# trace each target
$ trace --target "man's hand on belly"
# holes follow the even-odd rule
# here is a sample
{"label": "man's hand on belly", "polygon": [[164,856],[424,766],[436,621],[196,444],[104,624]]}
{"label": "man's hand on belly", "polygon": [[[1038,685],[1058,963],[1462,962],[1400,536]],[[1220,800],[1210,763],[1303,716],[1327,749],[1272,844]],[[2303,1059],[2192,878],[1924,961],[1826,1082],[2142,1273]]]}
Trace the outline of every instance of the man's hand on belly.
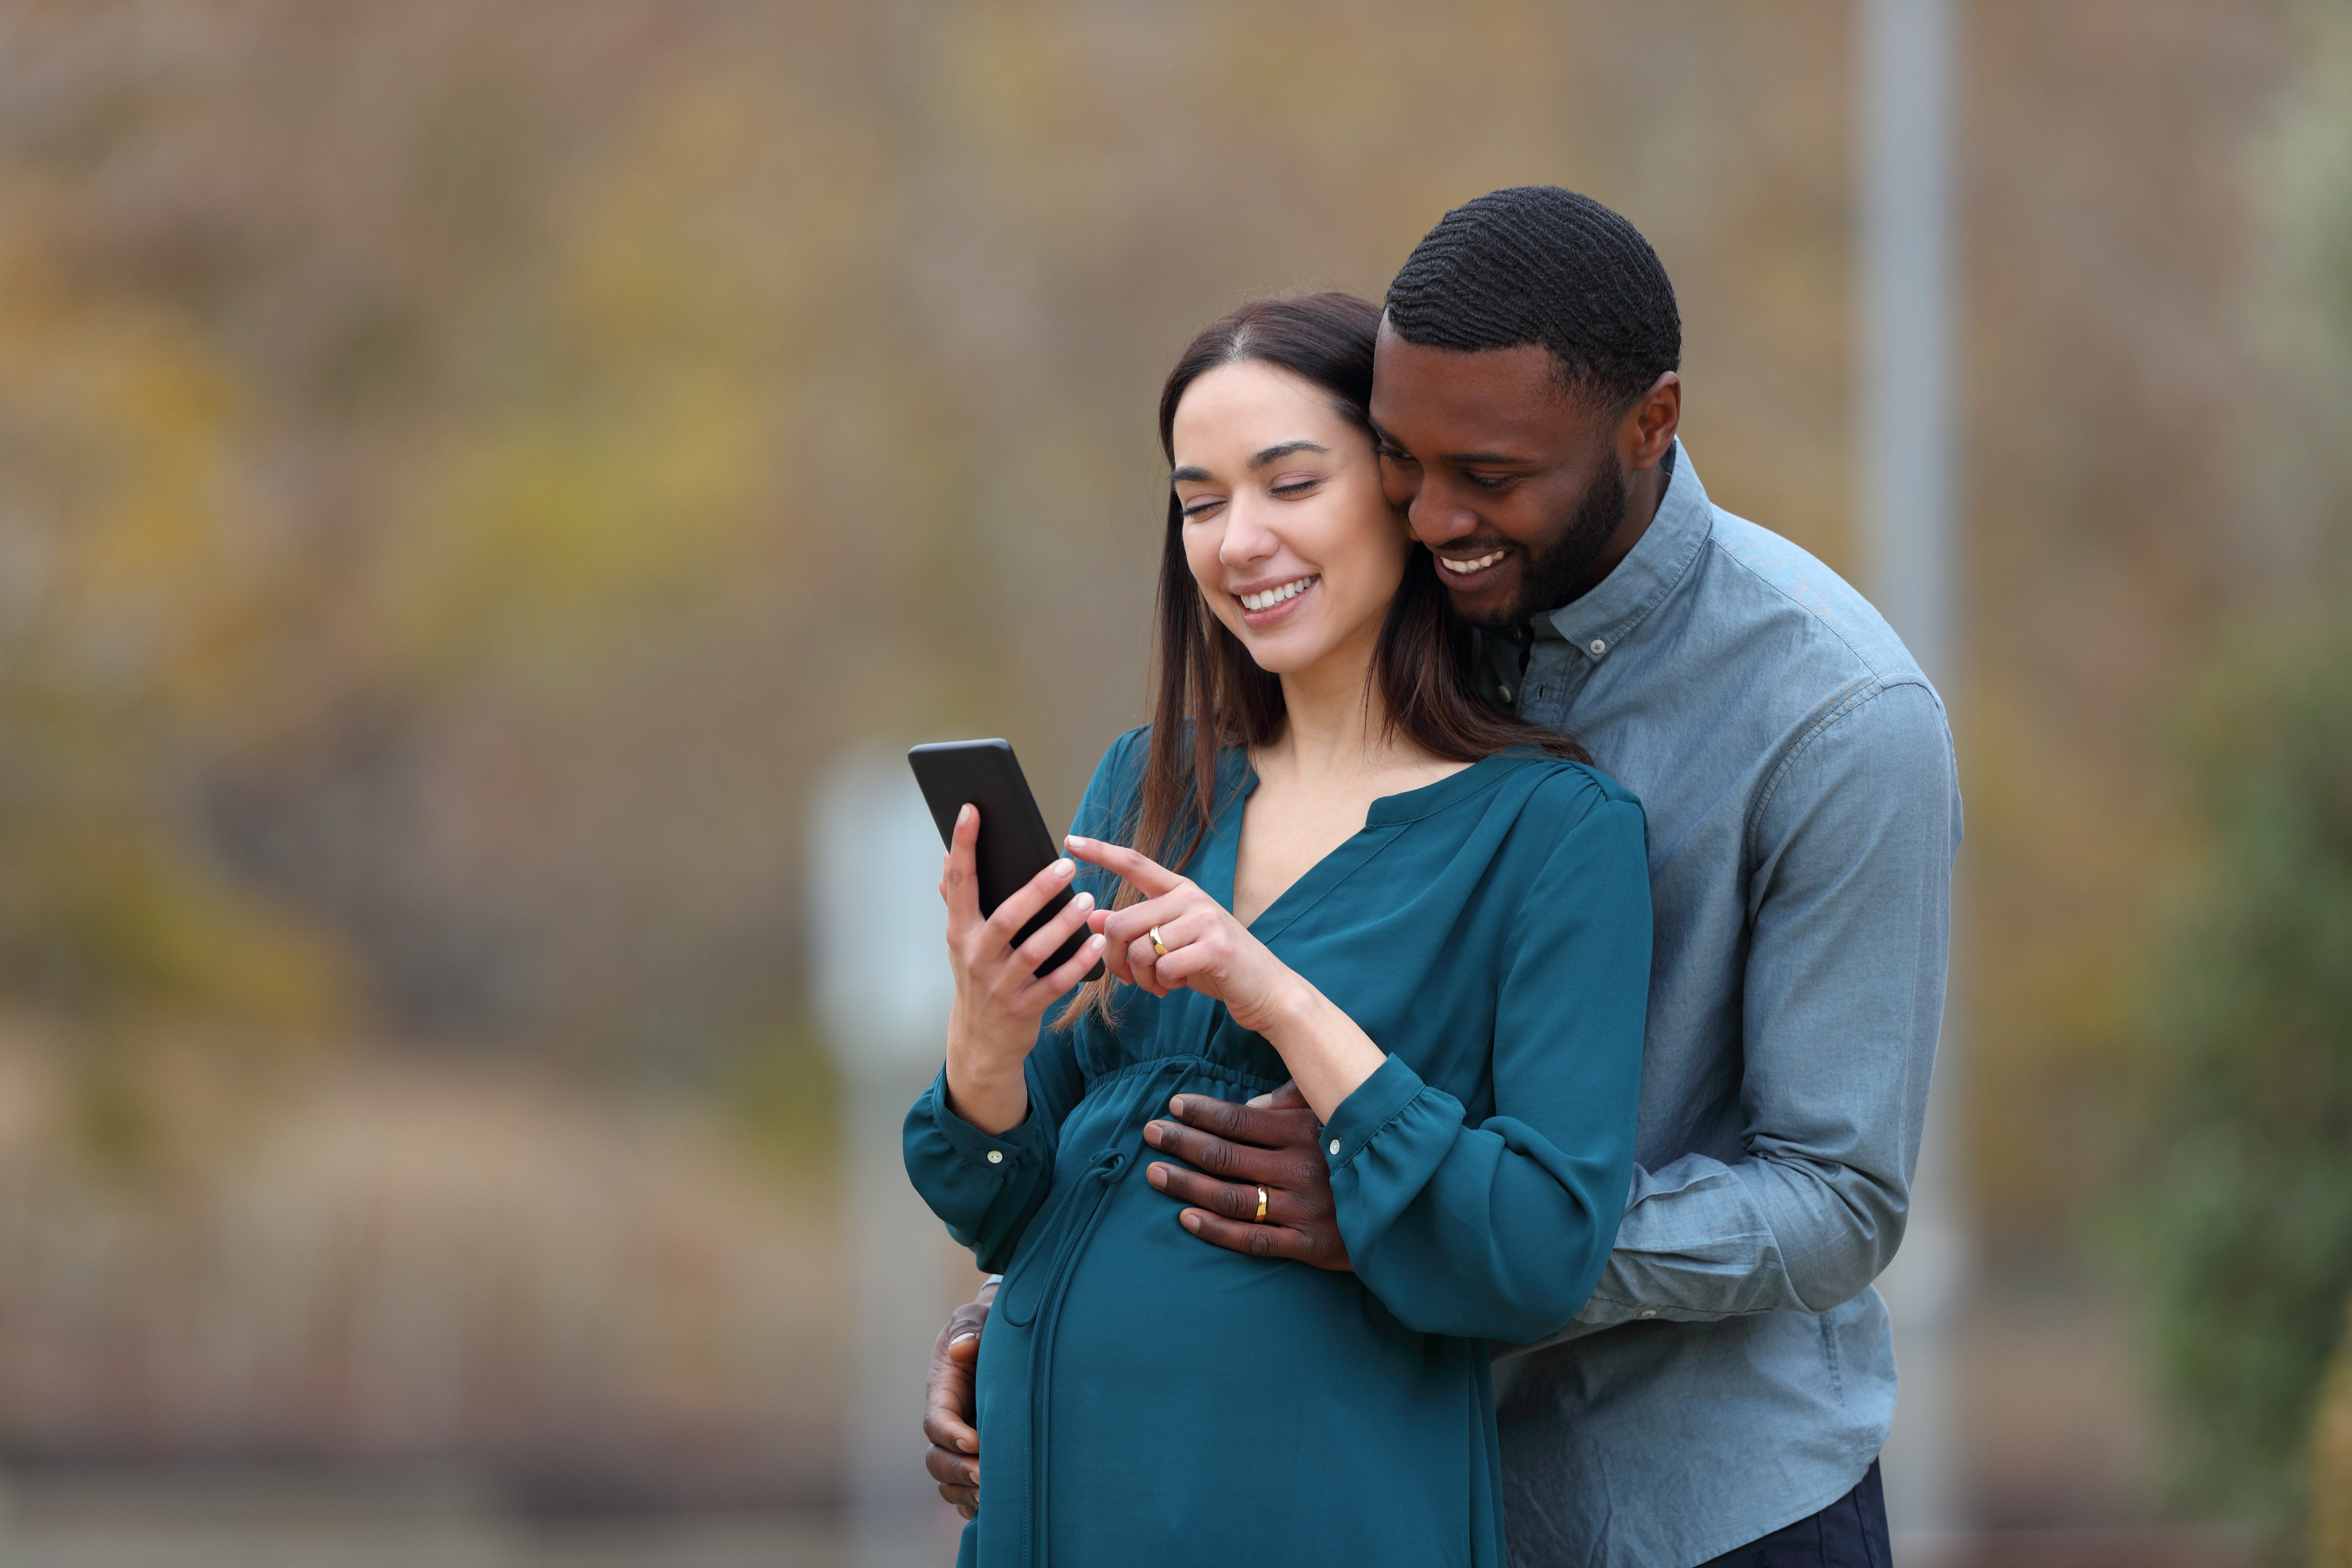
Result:
{"label": "man's hand on belly", "polygon": [[[1163,1162],[1150,1164],[1146,1174],[1153,1186],[1186,1205],[1179,1220],[1201,1239],[1250,1256],[1294,1259],[1333,1271],[1352,1270],[1339,1228],[1328,1167],[1318,1145],[1319,1121],[1294,1084],[1286,1084],[1274,1094],[1241,1105],[1191,1092],[1174,1098],[1170,1109],[1176,1121],[1152,1121],[1143,1131],[1150,1146],[1197,1168],[1190,1171]],[[1265,1190],[1265,1220],[1257,1223],[1261,1186]]]}
{"label": "man's hand on belly", "polygon": [[937,1339],[927,1381],[924,1431],[929,1444],[925,1464],[942,1498],[968,1519],[975,1516],[978,1499],[978,1435],[975,1429],[974,1375],[980,1337],[998,1288],[993,1279],[982,1286],[975,1300],[957,1308]]}

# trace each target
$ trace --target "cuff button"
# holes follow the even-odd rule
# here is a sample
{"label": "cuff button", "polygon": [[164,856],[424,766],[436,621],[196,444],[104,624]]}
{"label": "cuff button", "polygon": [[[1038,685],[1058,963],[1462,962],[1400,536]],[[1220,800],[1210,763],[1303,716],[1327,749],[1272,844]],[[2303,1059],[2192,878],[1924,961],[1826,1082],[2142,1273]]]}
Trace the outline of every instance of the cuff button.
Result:
{"label": "cuff button", "polygon": [[1003,1163],[1003,1155],[1002,1151],[991,1149],[987,1153],[986,1158],[988,1163],[992,1164],[999,1164]]}
{"label": "cuff button", "polygon": [[1339,1140],[1335,1139],[1331,1141],[1328,1146],[1329,1153],[1335,1156],[1340,1152],[1342,1145]]}

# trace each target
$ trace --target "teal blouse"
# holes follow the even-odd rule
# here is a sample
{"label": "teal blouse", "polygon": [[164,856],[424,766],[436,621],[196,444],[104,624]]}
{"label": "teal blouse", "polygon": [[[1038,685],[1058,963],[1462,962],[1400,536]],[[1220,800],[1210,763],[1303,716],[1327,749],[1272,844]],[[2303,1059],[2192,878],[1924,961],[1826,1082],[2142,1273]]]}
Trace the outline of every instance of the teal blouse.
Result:
{"label": "teal blouse", "polygon": [[[1202,995],[1119,991],[1117,1026],[1045,1026],[1025,1065],[1030,1114],[1004,1134],[985,1136],[949,1110],[943,1073],[906,1119],[904,1155],[916,1187],[983,1268],[1005,1274],[977,1364],[983,1491],[959,1561],[992,1568],[1411,1564],[1503,1564],[1503,1531],[1487,1341],[1530,1342],[1559,1330],[1584,1301],[1611,1251],[1630,1176],[1652,935],[1643,812],[1632,795],[1594,769],[1516,750],[1371,805],[1365,826],[1284,891],[1250,929],[1391,1054],[1337,1110],[1321,1138],[1354,1274],[1246,1257],[1200,1241],[1177,1224],[1178,1205],[1137,1174],[1151,1158],[1140,1131],[1180,1091],[1239,1099],[1273,1089],[1289,1076],[1274,1048]],[[1230,908],[1239,826],[1255,776],[1238,750],[1223,758],[1214,830],[1184,872]],[[1140,730],[1113,743],[1079,806],[1077,832],[1123,840],[1144,750]]]}

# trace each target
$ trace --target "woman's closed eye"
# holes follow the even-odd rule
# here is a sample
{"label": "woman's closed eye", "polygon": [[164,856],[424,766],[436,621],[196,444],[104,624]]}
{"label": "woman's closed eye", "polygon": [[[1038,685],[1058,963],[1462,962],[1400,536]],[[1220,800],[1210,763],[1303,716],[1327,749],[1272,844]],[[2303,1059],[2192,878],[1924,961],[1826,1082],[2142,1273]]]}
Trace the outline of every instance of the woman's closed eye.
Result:
{"label": "woman's closed eye", "polygon": [[1269,493],[1279,499],[1293,500],[1307,495],[1320,486],[1323,481],[1322,476],[1303,476],[1293,478],[1286,478],[1268,487]]}
{"label": "woman's closed eye", "polygon": [[1185,521],[1194,521],[1209,516],[1226,503],[1223,496],[1201,496],[1182,503],[1181,514]]}

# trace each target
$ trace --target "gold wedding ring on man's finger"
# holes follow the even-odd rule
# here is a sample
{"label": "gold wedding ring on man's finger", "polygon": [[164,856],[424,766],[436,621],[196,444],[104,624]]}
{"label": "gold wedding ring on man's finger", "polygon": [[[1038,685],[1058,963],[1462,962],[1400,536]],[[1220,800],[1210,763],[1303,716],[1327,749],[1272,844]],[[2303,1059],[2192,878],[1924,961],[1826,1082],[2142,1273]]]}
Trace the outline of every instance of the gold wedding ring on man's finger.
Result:
{"label": "gold wedding ring on man's finger", "polygon": [[1258,1203],[1253,1223],[1263,1224],[1266,1222],[1268,1211],[1268,1193],[1266,1188],[1261,1185],[1256,1188]]}
{"label": "gold wedding ring on man's finger", "polygon": [[1160,957],[1166,957],[1171,950],[1162,942],[1160,927],[1156,925],[1150,929],[1149,935],[1150,944],[1156,955]]}

